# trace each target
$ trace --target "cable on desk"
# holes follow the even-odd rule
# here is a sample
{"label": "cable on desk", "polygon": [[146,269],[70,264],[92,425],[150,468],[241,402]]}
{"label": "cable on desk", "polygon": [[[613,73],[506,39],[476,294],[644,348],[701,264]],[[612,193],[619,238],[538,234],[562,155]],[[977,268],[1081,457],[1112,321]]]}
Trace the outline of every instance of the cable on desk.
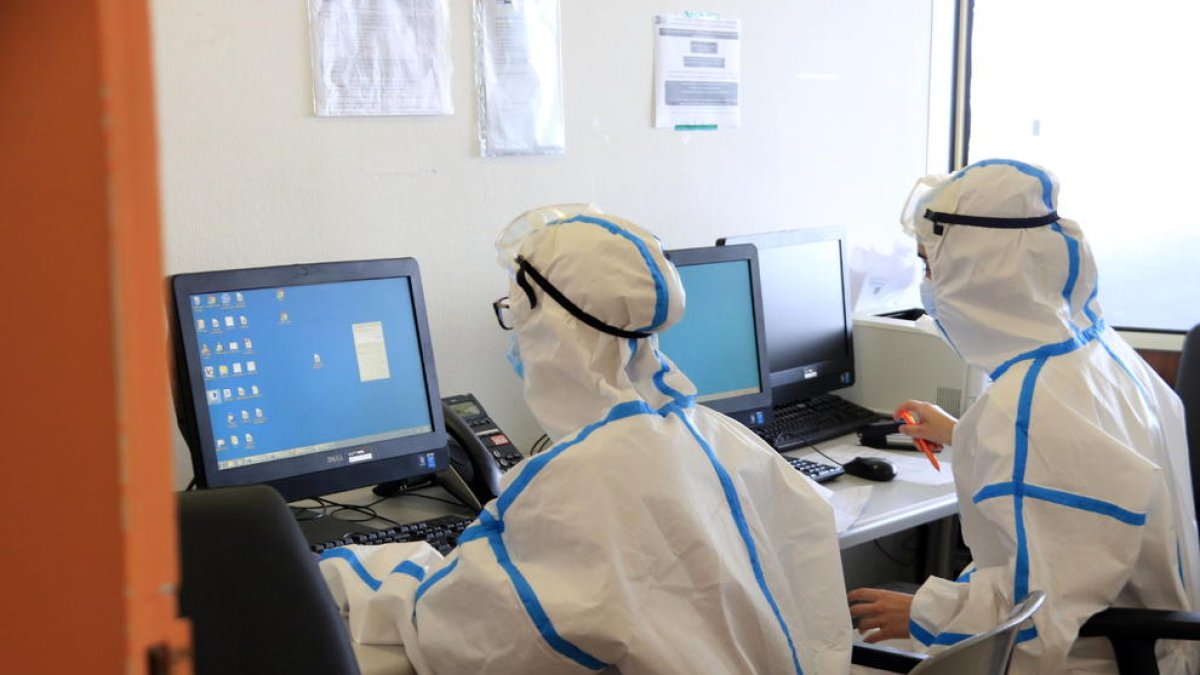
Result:
{"label": "cable on desk", "polygon": [[839,462],[826,454],[822,451],[816,446],[810,443],[805,442],[803,447],[809,448],[819,454],[826,459],[838,466],[843,466],[843,463]]}
{"label": "cable on desk", "polygon": [[538,438],[532,446],[530,454],[534,455],[545,450],[550,444],[550,440],[548,435],[544,434]]}

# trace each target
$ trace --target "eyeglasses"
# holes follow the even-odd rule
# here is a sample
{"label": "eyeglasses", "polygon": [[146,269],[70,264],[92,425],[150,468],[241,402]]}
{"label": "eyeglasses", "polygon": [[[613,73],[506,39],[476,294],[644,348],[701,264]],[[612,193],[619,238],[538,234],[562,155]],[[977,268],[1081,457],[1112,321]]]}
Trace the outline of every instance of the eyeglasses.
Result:
{"label": "eyeglasses", "polygon": [[512,322],[511,313],[511,309],[508,296],[504,296],[492,303],[492,306],[499,324],[503,330],[513,330],[514,326]]}

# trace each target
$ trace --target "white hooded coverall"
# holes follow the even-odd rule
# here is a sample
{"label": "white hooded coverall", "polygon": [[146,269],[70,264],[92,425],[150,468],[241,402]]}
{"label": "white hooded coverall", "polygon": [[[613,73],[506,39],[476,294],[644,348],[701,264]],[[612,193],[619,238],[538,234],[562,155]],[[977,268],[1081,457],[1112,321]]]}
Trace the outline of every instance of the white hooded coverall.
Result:
{"label": "white hooded coverall", "polygon": [[[909,631],[917,641],[936,651],[996,625],[1027,592],[1038,589],[1048,593],[1045,605],[1018,639],[1011,673],[1116,673],[1111,647],[1105,638],[1076,639],[1079,627],[1093,614],[1110,606],[1191,610],[1197,608],[1197,541],[1182,407],[1177,397],[1105,322],[1097,301],[1097,274],[1092,254],[1076,222],[1056,217],[1057,182],[1050,174],[1035,166],[1009,160],[990,160],[974,164],[944,179],[922,179],[927,192],[910,200],[908,223],[925,250],[935,294],[933,313],[947,340],[969,364],[989,372],[993,384],[959,421],[953,435],[954,471],[964,537],[974,561],[956,582],[931,577],[915,594]],[[1196,673],[1198,667],[1191,645],[1160,641],[1158,647],[1161,673]]]}
{"label": "white hooded coverall", "polygon": [[350,546],[326,555],[321,568],[348,617],[355,640],[402,644],[421,674],[479,673],[534,674],[618,672],[630,675],[772,673],[838,674],[847,672],[852,638],[832,512],[810,483],[753,434],[729,418],[694,404],[694,387],[658,350],[655,335],[681,317],[685,303],[678,275],[653,236],[620,219],[575,207],[529,212],[501,236],[502,258],[512,271],[517,255],[587,315],[618,331],[648,334],[644,337],[620,337],[584,324],[528,275],[511,285],[510,296],[529,406],[555,444],[504,474],[501,493],[460,536],[458,547],[444,560],[424,544]]}

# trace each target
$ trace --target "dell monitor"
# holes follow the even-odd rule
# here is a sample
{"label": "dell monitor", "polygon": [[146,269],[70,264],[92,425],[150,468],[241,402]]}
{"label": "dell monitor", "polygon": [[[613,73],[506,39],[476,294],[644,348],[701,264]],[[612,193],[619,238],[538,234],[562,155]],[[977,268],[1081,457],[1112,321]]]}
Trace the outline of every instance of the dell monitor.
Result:
{"label": "dell monitor", "polygon": [[697,387],[697,401],[748,424],[761,425],[771,404],[762,336],[764,332],[762,302],[760,297],[757,254],[753,246],[712,247],[671,250],[666,253],[678,271],[686,294],[685,316],[658,337],[660,348]]}
{"label": "dell monitor", "polygon": [[848,288],[847,245],[843,227],[830,226],[722,238],[717,244],[753,244],[758,252],[766,330],[766,348],[769,355],[770,385],[776,407],[852,385],[854,381],[852,326]]}
{"label": "dell monitor", "polygon": [[276,488],[288,502],[377,483],[432,474],[448,467],[446,438],[418,265],[412,258],[314,264],[180,274],[170,278],[177,418],[190,451],[198,487],[266,484]]}

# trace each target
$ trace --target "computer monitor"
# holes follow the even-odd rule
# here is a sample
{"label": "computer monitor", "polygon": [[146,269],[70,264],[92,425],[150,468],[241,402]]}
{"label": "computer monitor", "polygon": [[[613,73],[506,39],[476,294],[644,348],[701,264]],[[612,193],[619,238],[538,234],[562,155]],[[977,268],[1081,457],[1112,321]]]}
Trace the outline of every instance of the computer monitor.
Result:
{"label": "computer monitor", "polygon": [[696,386],[698,402],[750,424],[763,424],[765,412],[771,407],[763,339],[763,308],[760,294],[757,254],[753,246],[714,247],[668,250],[667,255],[678,270],[686,295],[686,308],[683,318],[659,336],[660,348]]}
{"label": "computer monitor", "polygon": [[445,431],[417,261],[406,258],[299,265],[180,274],[170,278],[176,405],[180,428],[189,446],[198,487],[269,484],[289,501],[438,472],[449,466]]}
{"label": "computer monitor", "polygon": [[718,240],[718,245],[751,244],[757,248],[766,328],[766,346],[769,357],[770,385],[776,406],[827,393],[854,384],[854,365],[851,312],[849,307],[847,249],[844,227],[830,226],[728,237]]}

